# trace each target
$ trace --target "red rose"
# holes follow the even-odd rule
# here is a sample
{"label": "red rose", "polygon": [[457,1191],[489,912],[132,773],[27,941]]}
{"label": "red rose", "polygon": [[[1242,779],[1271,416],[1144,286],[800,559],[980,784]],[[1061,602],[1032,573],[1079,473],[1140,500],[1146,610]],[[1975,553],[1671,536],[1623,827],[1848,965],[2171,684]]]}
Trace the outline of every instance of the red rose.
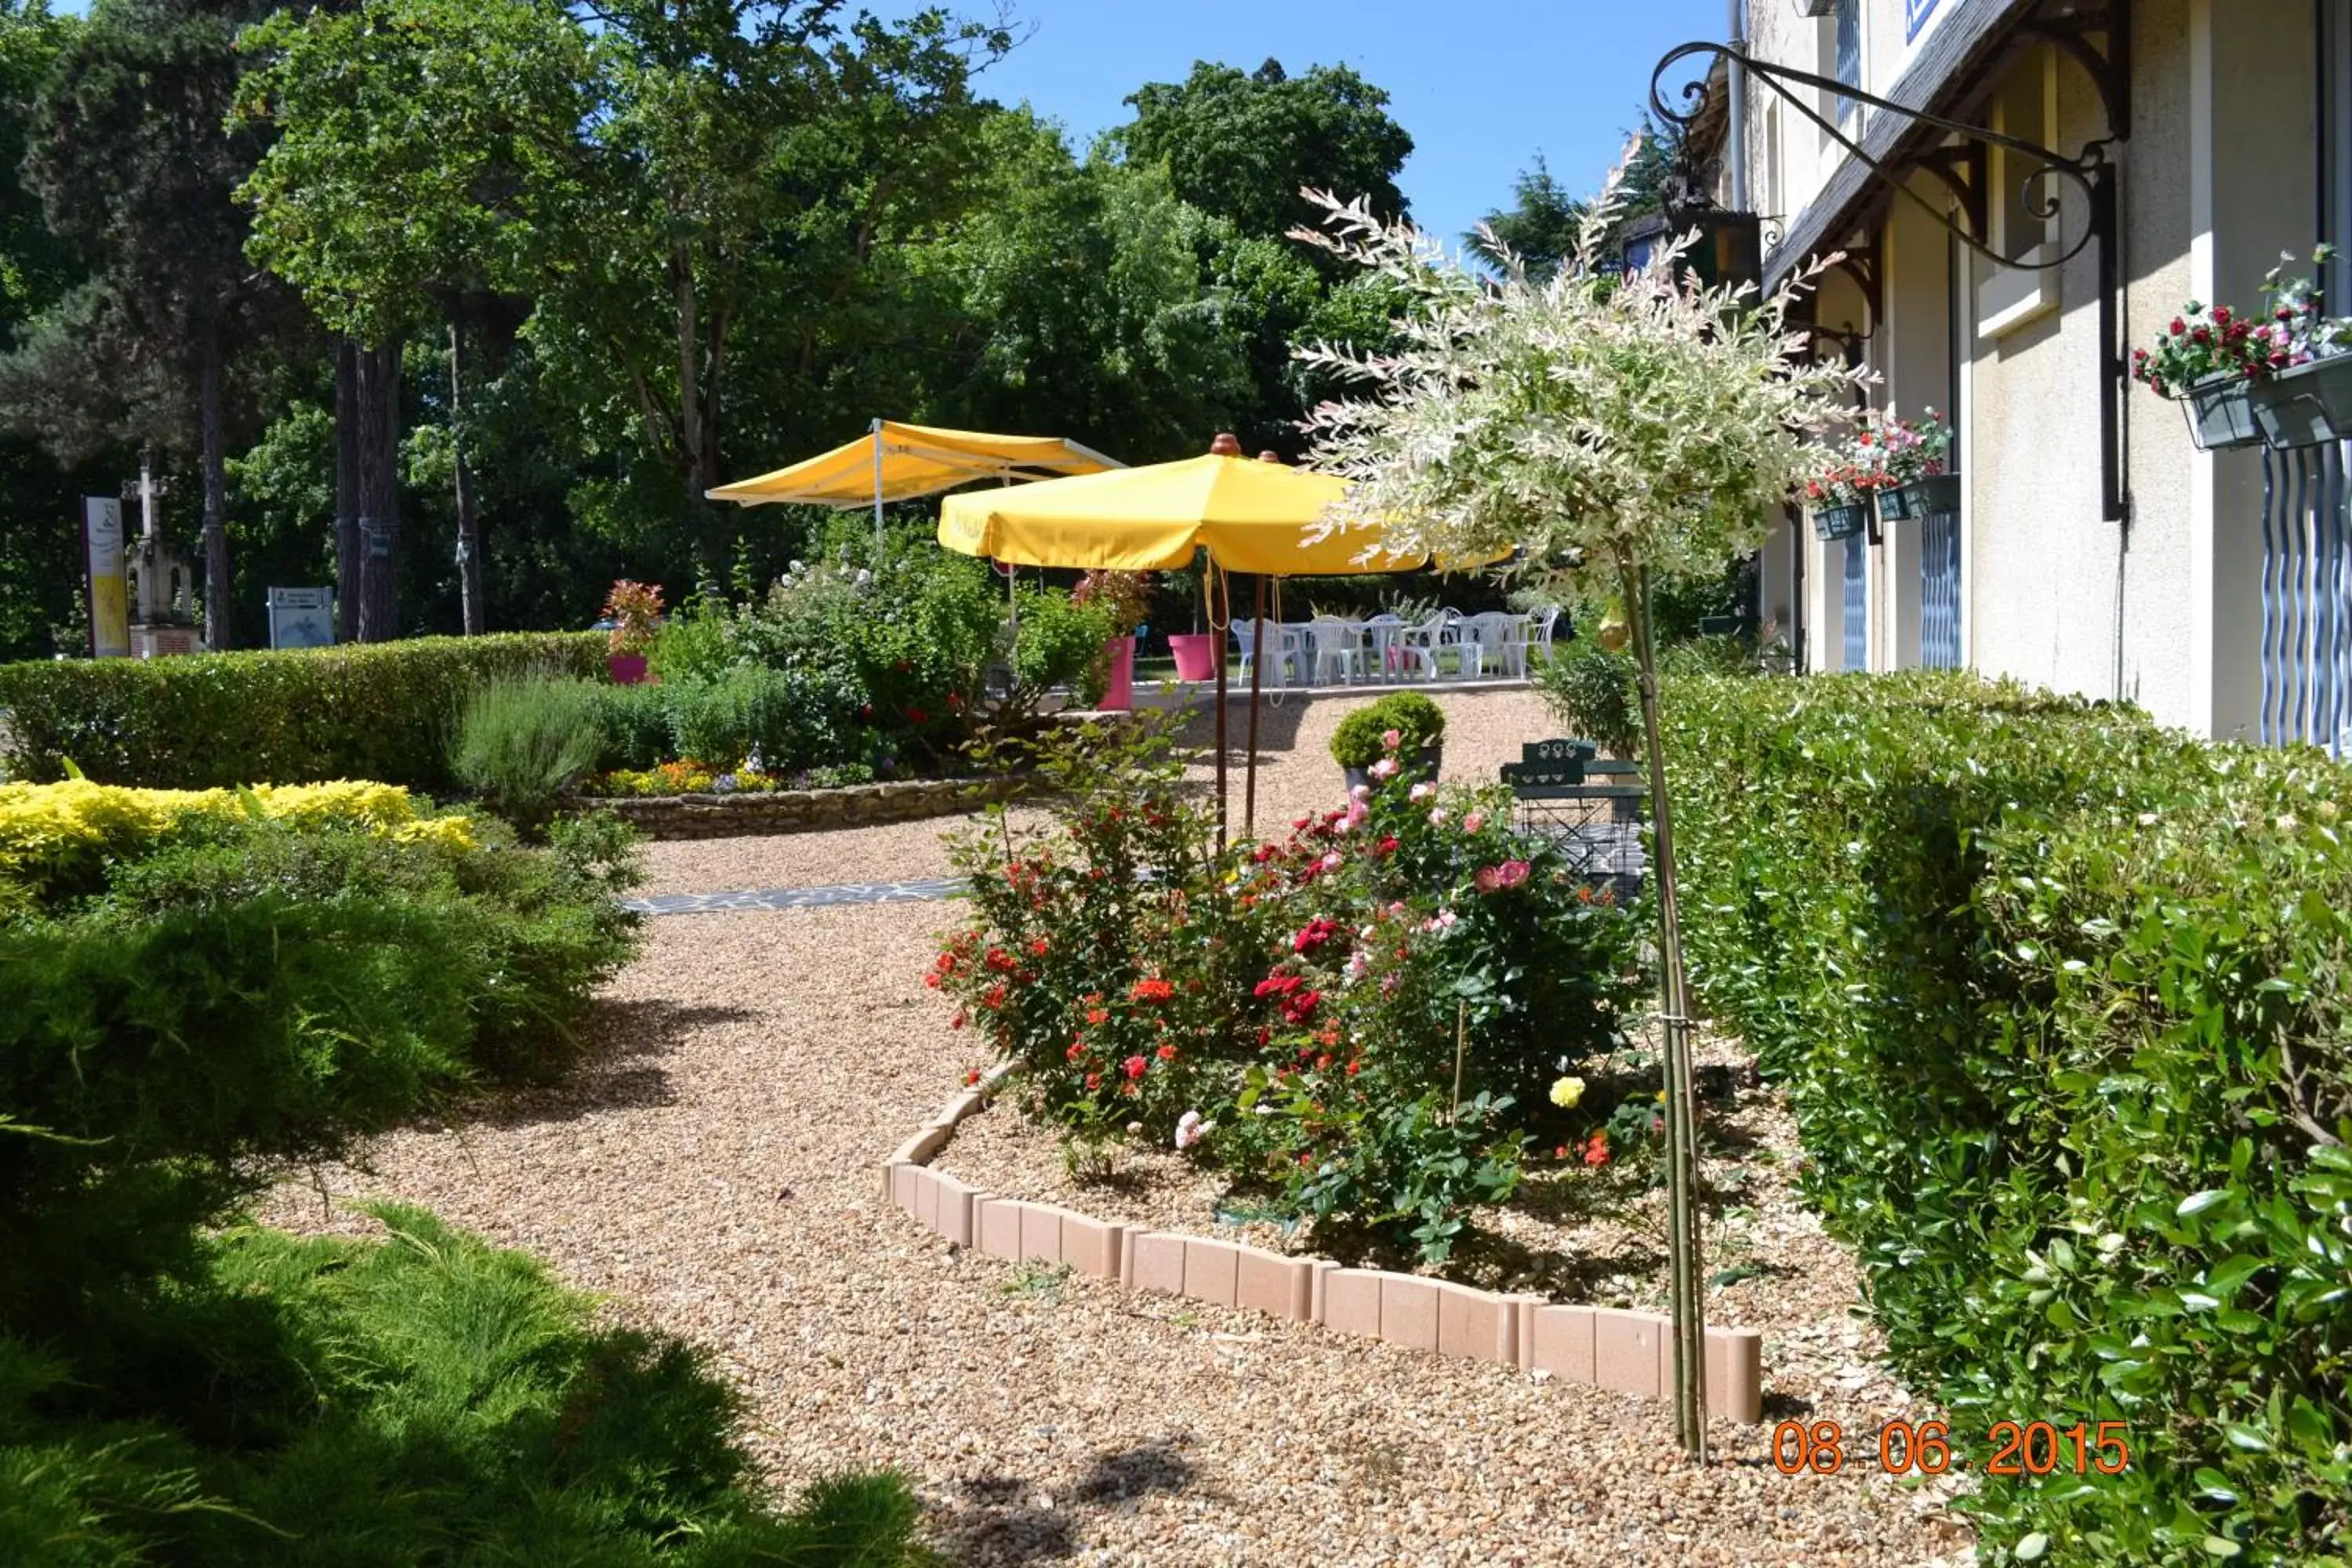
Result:
{"label": "red rose", "polygon": [[1128,1058],[1123,1065],[1123,1069],[1129,1080],[1139,1079],[1147,1070],[1148,1063],[1145,1058],[1139,1054]]}
{"label": "red rose", "polygon": [[1160,1061],[1172,1061],[1178,1055],[1177,1047],[1171,1044],[1162,1044],[1157,1049],[1155,1054]]}

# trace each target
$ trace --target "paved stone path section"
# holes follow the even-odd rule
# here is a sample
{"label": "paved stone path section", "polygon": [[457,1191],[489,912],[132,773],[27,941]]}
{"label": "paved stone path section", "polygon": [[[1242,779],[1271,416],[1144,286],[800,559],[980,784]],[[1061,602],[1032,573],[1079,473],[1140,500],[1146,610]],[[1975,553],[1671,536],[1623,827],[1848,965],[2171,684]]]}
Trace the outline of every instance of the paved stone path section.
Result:
{"label": "paved stone path section", "polygon": [[964,890],[964,880],[959,877],[908,881],[850,884],[649,896],[621,900],[625,909],[647,914],[671,914],[779,910],[855,904],[938,900],[956,897]]}

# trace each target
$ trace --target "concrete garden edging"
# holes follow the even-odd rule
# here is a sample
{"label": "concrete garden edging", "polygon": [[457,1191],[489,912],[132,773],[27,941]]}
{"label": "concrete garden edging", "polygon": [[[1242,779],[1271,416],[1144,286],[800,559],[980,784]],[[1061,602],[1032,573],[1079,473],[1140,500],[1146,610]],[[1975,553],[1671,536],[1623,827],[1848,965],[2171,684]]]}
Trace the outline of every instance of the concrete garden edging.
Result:
{"label": "concrete garden edging", "polygon": [[1019,796],[1032,782],[1020,774],[994,778],[896,781],[818,790],[690,794],[670,796],[576,796],[567,803],[573,810],[606,810],[654,839],[698,839],[734,836],[784,834],[911,821],[957,813]]}
{"label": "concrete garden edging", "polygon": [[[1058,1264],[1123,1286],[1249,1310],[1442,1355],[1493,1362],[1647,1399],[1671,1398],[1675,1384],[1672,1321],[1660,1314],[1552,1303],[1538,1295],[1496,1293],[1422,1276],[1342,1267],[1328,1259],[1277,1254],[1246,1245],[1103,1221],[1057,1205],[997,1196],[929,1168],[962,1120],[982,1110],[1014,1068],[1006,1062],[950,1100],[884,1163],[884,1198],[949,1242],[1008,1260]],[[1762,1420],[1761,1332],[1754,1328],[1706,1328],[1704,1391],[1710,1414],[1751,1426]]]}

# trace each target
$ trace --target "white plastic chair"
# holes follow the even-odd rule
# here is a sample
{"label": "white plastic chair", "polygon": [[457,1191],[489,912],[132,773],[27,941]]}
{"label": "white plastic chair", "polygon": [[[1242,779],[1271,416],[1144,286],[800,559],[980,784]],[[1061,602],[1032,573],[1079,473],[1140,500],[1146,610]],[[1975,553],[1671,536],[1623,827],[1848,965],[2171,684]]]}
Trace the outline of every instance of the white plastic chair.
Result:
{"label": "white plastic chair", "polygon": [[[1292,661],[1289,642],[1278,623],[1268,622],[1265,624],[1265,644],[1274,668],[1265,672],[1264,683],[1277,687],[1286,684],[1286,673]],[[1236,620],[1228,627],[1241,663],[1240,679],[1244,685],[1250,681],[1255,656],[1251,631],[1258,623]]]}
{"label": "white plastic chair", "polygon": [[1555,605],[1546,607],[1539,617],[1536,617],[1524,637],[1528,645],[1540,647],[1547,661],[1552,653],[1555,629],[1562,613],[1560,606]]}
{"label": "white plastic chair", "polygon": [[1363,624],[1367,659],[1375,681],[1385,681],[1398,673],[1402,663],[1399,649],[1399,634],[1406,627],[1402,618],[1392,613],[1384,613],[1371,617]]}
{"label": "white plastic chair", "polygon": [[1343,682],[1352,685],[1362,673],[1364,661],[1362,625],[1332,617],[1318,617],[1305,628],[1312,654],[1312,684],[1324,685],[1326,669],[1337,666]]}
{"label": "white plastic chair", "polygon": [[1503,612],[1488,612],[1464,618],[1457,634],[1463,676],[1483,678],[1490,673],[1515,678],[1525,677],[1525,646],[1522,640],[1526,617]]}
{"label": "white plastic chair", "polygon": [[1454,612],[1442,611],[1420,626],[1408,626],[1396,634],[1396,647],[1401,660],[1406,668],[1402,673],[1411,673],[1417,668],[1432,680],[1437,679],[1439,671],[1437,654]]}

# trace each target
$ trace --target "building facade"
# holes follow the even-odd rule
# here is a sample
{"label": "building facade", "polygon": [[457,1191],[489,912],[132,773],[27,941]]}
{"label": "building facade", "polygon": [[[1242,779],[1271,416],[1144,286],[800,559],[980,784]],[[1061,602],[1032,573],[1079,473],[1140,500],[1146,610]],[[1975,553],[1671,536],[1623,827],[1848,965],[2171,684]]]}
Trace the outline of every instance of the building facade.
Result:
{"label": "building facade", "polygon": [[[1741,91],[1748,204],[1765,219],[1767,280],[1836,252],[1811,306],[1823,349],[1862,358],[1880,375],[1874,401],[1909,416],[1930,405],[1953,417],[1959,508],[1826,543],[1797,518],[1765,552],[1761,611],[1814,670],[1957,666],[2145,706],[2161,720],[2219,737],[2345,746],[2352,721],[2352,569],[2345,447],[2199,451],[2180,409],[2128,381],[2127,358],[2193,300],[2256,309],[2263,278],[2286,252],[2304,273],[2317,242],[2352,242],[2352,0],[2115,0],[2106,7],[2047,0],[1746,0],[1749,72]],[[2024,152],[1770,74],[1780,65],[2100,170],[2105,194],[2034,169]],[[2352,272],[2340,258],[2326,279],[2331,310],[2352,310]],[[1955,226],[2020,266],[1997,262],[1954,237]]]}

